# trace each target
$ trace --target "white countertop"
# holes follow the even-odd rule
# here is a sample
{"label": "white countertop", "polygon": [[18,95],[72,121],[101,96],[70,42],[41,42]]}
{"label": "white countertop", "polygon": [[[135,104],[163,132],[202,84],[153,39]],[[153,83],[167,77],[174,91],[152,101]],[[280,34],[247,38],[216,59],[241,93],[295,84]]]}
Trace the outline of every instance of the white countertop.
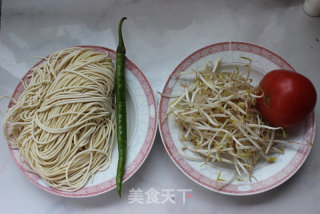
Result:
{"label": "white countertop", "polygon": [[[110,0],[82,0],[50,1],[32,0],[26,1],[6,0],[2,2],[1,25],[1,36],[0,95],[11,95],[19,80],[35,62],[31,57],[36,56],[45,56],[56,50],[76,45],[98,45],[116,49],[117,41],[117,24],[121,17],[128,16],[123,28],[128,57],[138,65],[149,80],[155,92],[160,91],[169,75],[181,60],[196,50],[212,43],[227,41],[245,41],[263,46],[280,55],[298,71],[312,80],[320,96],[320,18],[310,17],[301,9],[303,1],[289,0],[249,1],[241,0],[197,1],[126,0],[122,1]],[[35,186],[21,174],[9,154],[7,144],[1,131],[0,138],[0,213],[44,213],[53,214],[76,213],[127,213],[131,212],[148,213],[224,213],[252,214],[257,213],[320,213],[320,154],[319,136],[316,130],[314,145],[308,158],[300,170],[284,184],[270,191],[253,196],[237,197],[224,195],[209,191],[190,180],[173,163],[164,148],[158,132],[152,149],[147,159],[134,176],[123,185],[123,198],[119,199],[115,190],[94,197],[79,199],[65,198],[49,194]],[[175,205],[169,201],[162,204],[146,204],[130,203],[128,196],[131,188],[145,192],[153,188],[161,193],[169,188],[175,191]],[[185,198],[185,204],[179,189],[190,189],[192,194]],[[315,107],[316,124],[319,124],[319,101]],[[6,111],[8,100],[0,100],[0,109]]]}

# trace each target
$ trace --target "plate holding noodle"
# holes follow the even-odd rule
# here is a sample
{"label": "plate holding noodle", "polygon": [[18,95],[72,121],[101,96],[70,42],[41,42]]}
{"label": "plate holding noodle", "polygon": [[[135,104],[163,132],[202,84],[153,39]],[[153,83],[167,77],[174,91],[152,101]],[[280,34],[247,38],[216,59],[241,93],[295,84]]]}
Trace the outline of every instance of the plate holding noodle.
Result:
{"label": "plate holding noodle", "polygon": [[[115,63],[115,51],[97,46],[81,46],[66,49],[52,53],[49,57],[44,58],[27,73],[17,87],[12,96],[7,115],[4,132],[8,139],[9,150],[20,171],[30,180],[42,189],[55,194],[68,197],[87,197],[103,193],[115,188],[115,178],[118,154],[115,148],[115,120],[113,67]],[[128,158],[124,181],[130,178],[144,162],[152,146],[156,131],[156,105],[152,89],[148,81],[141,71],[132,61],[126,58],[126,75],[130,80],[126,86],[126,91],[129,121],[128,126]],[[142,103],[149,104],[141,109]],[[137,120],[145,122],[138,125]],[[15,100],[25,104],[15,103]]]}

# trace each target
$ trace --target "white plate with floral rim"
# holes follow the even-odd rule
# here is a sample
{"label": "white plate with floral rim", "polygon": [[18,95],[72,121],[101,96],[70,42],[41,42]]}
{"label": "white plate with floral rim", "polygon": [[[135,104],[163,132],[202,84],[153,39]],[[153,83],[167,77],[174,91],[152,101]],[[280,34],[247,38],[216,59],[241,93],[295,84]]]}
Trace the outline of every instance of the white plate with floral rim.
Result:
{"label": "white plate with floral rim", "polygon": [[[130,59],[126,58],[125,68],[126,84],[127,114],[128,140],[127,161],[123,180],[124,182],[130,178],[139,168],[141,166],[148,155],[152,147],[156,133],[157,127],[157,110],[155,97],[151,86],[144,74],[142,72]],[[118,150],[116,145],[113,152],[110,167],[106,170],[95,174],[93,179],[89,180],[86,186],[78,191],[68,192],[55,189],[47,185],[38,175],[26,170],[20,162],[19,157],[18,150],[9,146],[9,150],[13,159],[20,170],[24,175],[27,178],[40,188],[50,193],[66,197],[71,197],[76,198],[93,196],[104,193],[113,189],[116,187],[116,175],[118,156]],[[103,52],[107,52],[115,64],[116,52],[110,49],[98,46],[80,46],[94,49]],[[24,89],[20,81],[15,90],[12,96],[16,101],[19,97]],[[28,82],[28,75],[32,73],[32,69],[21,79]],[[42,60],[33,66],[36,66],[45,61]],[[13,102],[9,102],[9,108],[13,106]]]}
{"label": "white plate with floral rim", "polygon": [[[313,142],[315,134],[315,115],[313,111],[302,124],[296,127],[286,130],[287,139],[304,145],[292,145],[284,147],[284,154],[279,155],[274,163],[270,164],[266,163],[259,163],[253,171],[253,177],[257,179],[243,179],[237,180],[221,189],[216,185],[222,183],[216,179],[219,178],[228,181],[234,176],[234,169],[228,166],[214,163],[203,164],[203,162],[187,160],[182,154],[182,145],[179,135],[179,130],[174,120],[173,115],[168,116],[169,104],[174,98],[169,98],[162,95],[159,106],[159,123],[162,140],[169,155],[178,168],[193,181],[210,190],[229,195],[251,195],[267,191],[276,187],[283,183],[296,173],[306,159],[311,149],[309,144]],[[179,83],[180,78],[177,74],[181,72],[195,70],[203,69],[208,61],[215,63],[218,59],[221,59],[222,65],[228,71],[236,65],[241,66],[249,62],[241,57],[249,58],[252,60],[251,69],[251,77],[253,80],[253,85],[258,85],[263,76],[269,71],[277,69],[284,69],[296,72],[291,65],[278,55],[263,47],[245,42],[223,42],[210,45],[196,51],[184,59],[174,70],[169,77],[163,89],[162,93],[168,95],[175,95],[182,92],[183,88]],[[187,155],[195,155],[191,153]]]}

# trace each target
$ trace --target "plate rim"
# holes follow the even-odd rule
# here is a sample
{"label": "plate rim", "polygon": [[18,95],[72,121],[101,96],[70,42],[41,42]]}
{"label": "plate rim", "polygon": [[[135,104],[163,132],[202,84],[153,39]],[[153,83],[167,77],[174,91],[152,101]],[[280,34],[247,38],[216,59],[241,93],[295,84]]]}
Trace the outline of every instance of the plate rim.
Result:
{"label": "plate rim", "polygon": [[[138,153],[134,158],[132,162],[127,165],[126,172],[131,165],[138,157],[140,153],[144,155],[137,161],[139,161],[135,167],[130,173],[125,172],[123,182],[124,183],[132,177],[138,170],[142,166],[146,159],[148,157],[153,146],[157,131],[158,117],[157,104],[154,92],[149,81],[145,75],[139,67],[131,60],[126,56],[126,64],[125,66],[131,73],[134,68],[138,74],[143,80],[145,85],[141,85],[143,89],[145,96],[151,100],[151,104],[148,104],[148,109],[150,114],[150,107],[154,109],[154,116],[152,117],[148,116],[148,129],[152,130],[150,136],[148,136],[148,132],[141,147]],[[37,175],[37,174],[25,169],[19,159],[15,157],[14,152],[19,149],[13,148],[8,142],[7,144],[8,148],[11,156],[19,170],[23,174],[25,178],[30,181],[35,185],[46,192],[56,195],[69,198],[83,198],[95,196],[108,192],[116,188],[115,179],[116,177],[114,176],[110,179],[105,181],[102,183],[88,187],[89,188],[97,187],[98,188],[106,183],[111,182],[108,186],[101,189],[93,192],[81,193],[77,193],[77,192],[86,188],[86,187],[80,189],[76,191],[64,191],[56,189],[50,186],[46,187],[40,184],[37,180],[33,178],[30,174]],[[85,48],[91,48],[97,50],[103,51],[107,51],[108,55],[112,55],[116,56],[116,52],[112,49],[106,47],[95,45],[78,45],[64,48],[64,49],[76,47]],[[13,92],[11,97],[14,97],[18,91],[21,80],[25,79],[28,75],[32,73],[32,69],[39,65],[46,60],[43,58],[32,66],[20,80],[16,86]],[[8,109],[15,105],[11,99],[8,105]],[[147,96],[145,89],[143,86],[150,90]],[[139,80],[137,76],[133,74],[137,78],[140,85]],[[145,152],[142,151],[146,146]],[[130,67],[132,69],[129,69],[126,67]],[[54,52],[53,50],[49,55]],[[117,144],[116,142],[115,148]]]}
{"label": "plate rim", "polygon": [[[162,120],[162,112],[161,112],[164,98],[160,97],[158,108],[158,117],[159,130],[162,141],[166,151],[170,158],[172,160],[179,170],[183,172],[189,179],[203,187],[209,190],[226,195],[237,196],[244,196],[253,195],[265,192],[273,189],[284,183],[288,180],[301,168],[303,164],[306,160],[311,150],[311,146],[307,148],[304,155],[301,160],[292,171],[285,176],[279,181],[262,189],[239,192],[230,192],[212,188],[199,180],[193,177],[179,162],[176,156],[176,160],[164,136],[163,125],[164,120]],[[245,45],[257,48],[265,51],[272,55],[276,56],[278,58],[288,66],[293,72],[297,72],[289,63],[280,56],[274,52],[260,45],[255,44],[247,42],[237,41],[228,41],[224,42],[220,42],[211,44],[203,47],[194,51],[190,54],[185,57],[173,70],[167,79],[162,89],[162,93],[166,93],[165,91],[168,87],[170,81],[173,77],[174,74],[178,72],[185,63],[191,58],[200,53],[200,57],[189,65],[187,67],[185,70],[190,67],[193,63],[202,58],[217,52],[207,54],[207,55],[201,57],[202,52],[216,46],[221,46],[226,45],[230,47],[230,50],[232,44]],[[311,143],[314,142],[316,126],[315,115],[314,109],[309,116],[311,119],[311,128],[312,130],[310,135]],[[198,171],[197,169],[189,165],[192,168],[196,171]],[[256,54],[247,50],[246,52]],[[281,67],[275,61],[274,63]],[[172,138],[173,144],[175,143]],[[229,50],[227,51],[233,51]],[[260,56],[265,57],[261,55]]]}

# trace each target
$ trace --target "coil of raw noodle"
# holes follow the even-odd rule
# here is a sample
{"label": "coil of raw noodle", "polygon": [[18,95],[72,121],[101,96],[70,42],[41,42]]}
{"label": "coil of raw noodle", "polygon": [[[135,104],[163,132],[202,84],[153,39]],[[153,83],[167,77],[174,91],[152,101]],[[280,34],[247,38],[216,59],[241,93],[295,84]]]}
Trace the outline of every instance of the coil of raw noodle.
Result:
{"label": "coil of raw noodle", "polygon": [[14,107],[10,108],[5,116],[3,128],[5,136],[10,144],[19,149],[20,157],[25,160],[27,169],[39,175],[49,185],[54,188],[65,191],[75,191],[85,186],[90,178],[97,172],[109,168],[112,153],[115,143],[115,126],[114,87],[114,74],[112,60],[104,53],[98,52],[92,49],[75,47],[66,49],[52,53],[45,62],[34,68],[30,82],[23,92]]}

